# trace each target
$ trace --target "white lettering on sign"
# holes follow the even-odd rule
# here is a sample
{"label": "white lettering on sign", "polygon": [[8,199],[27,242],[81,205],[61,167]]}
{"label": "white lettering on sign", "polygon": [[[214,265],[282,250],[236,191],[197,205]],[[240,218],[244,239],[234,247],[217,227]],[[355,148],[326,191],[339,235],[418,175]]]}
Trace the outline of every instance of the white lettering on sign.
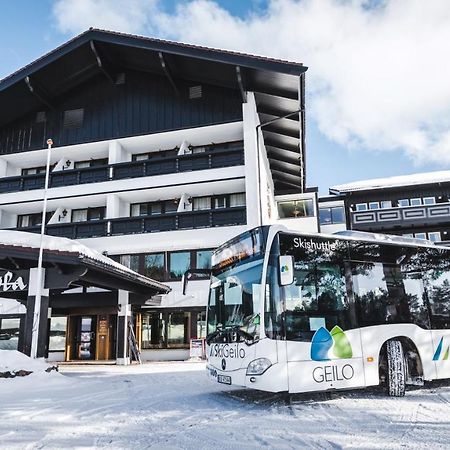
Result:
{"label": "white lettering on sign", "polygon": [[336,243],[330,242],[316,242],[311,239],[310,240],[306,240],[297,237],[293,239],[295,249],[296,248],[298,248],[316,250],[335,251],[336,249]]}
{"label": "white lettering on sign", "polygon": [[17,277],[13,282],[14,275],[13,273],[8,271],[4,275],[0,277],[0,290],[4,292],[12,290],[13,291],[17,291],[17,290],[21,291],[26,289],[27,285],[25,284],[23,278],[21,277]]}

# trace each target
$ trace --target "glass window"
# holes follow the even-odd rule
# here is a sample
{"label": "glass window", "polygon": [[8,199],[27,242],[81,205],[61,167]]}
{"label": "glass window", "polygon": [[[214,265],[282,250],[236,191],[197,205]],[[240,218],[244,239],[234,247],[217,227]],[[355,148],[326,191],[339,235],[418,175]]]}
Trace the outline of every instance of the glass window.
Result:
{"label": "glass window", "polygon": [[344,207],[333,207],[332,209],[331,207],[332,219],[332,223],[335,224],[345,223],[345,216]]}
{"label": "glass window", "polygon": [[429,255],[431,264],[438,266],[434,269],[430,270],[428,274],[428,285],[427,290],[431,313],[431,327],[434,329],[450,329],[450,268],[446,255],[440,255],[437,251],[433,252],[429,251]]}
{"label": "glass window", "polygon": [[67,324],[67,317],[51,317],[50,323],[49,340],[49,351],[65,351],[66,334]]}
{"label": "glass window", "polygon": [[358,203],[360,204],[356,204],[356,211],[365,211],[369,208],[367,208],[367,204],[365,203]]}
{"label": "glass window", "polygon": [[380,204],[381,208],[384,209],[391,208],[392,206],[392,201],[390,200],[386,201],[381,201]]}
{"label": "glass window", "polygon": [[189,312],[178,312],[176,313],[169,313],[168,317],[167,328],[167,341],[168,347],[184,347],[188,344],[189,340]]}
{"label": "glass window", "polygon": [[211,197],[197,197],[193,199],[193,209],[194,211],[199,210],[207,210],[211,209]]}
{"label": "glass window", "polygon": [[0,320],[0,350],[18,350],[18,344],[20,328],[20,318],[4,318]]}
{"label": "glass window", "polygon": [[81,209],[77,210],[73,210],[72,213],[72,222],[84,222],[88,220],[88,210],[86,209]]}
{"label": "glass window", "polygon": [[405,207],[410,205],[409,200],[410,199],[402,199],[398,200],[398,205],[401,207]]}
{"label": "glass window", "polygon": [[174,200],[169,200],[164,202],[165,213],[176,212],[177,212],[179,201],[179,199],[172,199]]}
{"label": "glass window", "polygon": [[379,202],[369,202],[369,209],[373,210],[374,209],[379,209]]}
{"label": "glass window", "polygon": [[211,267],[211,262],[212,250],[201,250],[196,252],[196,263],[197,269],[210,269]]}
{"label": "glass window", "polygon": [[424,197],[423,200],[423,204],[426,205],[431,205],[436,203],[436,201],[435,197]]}
{"label": "glass window", "polygon": [[154,254],[145,255],[144,262],[144,275],[159,281],[164,279],[165,271],[165,257],[164,253],[160,253]]}
{"label": "glass window", "polygon": [[105,208],[103,207],[99,207],[97,208],[89,208],[88,211],[88,220],[91,221],[103,220],[105,213]]}
{"label": "glass window", "polygon": [[219,196],[215,197],[214,204],[215,209],[227,208],[225,207],[227,206],[226,201],[227,198],[224,194],[223,196]]}
{"label": "glass window", "polygon": [[331,208],[319,208],[319,216],[320,224],[324,225],[332,223]]}
{"label": "glass window", "polygon": [[181,278],[186,271],[190,268],[191,264],[191,252],[174,252],[170,254],[170,267],[169,269],[171,278]]}
{"label": "glass window", "polygon": [[426,233],[415,233],[414,236],[415,238],[420,239],[427,239],[427,237]]}
{"label": "glass window", "polygon": [[283,202],[278,202],[278,210],[280,219],[285,218],[314,217],[314,207],[312,198],[303,200]]}
{"label": "glass window", "polygon": [[245,193],[238,193],[236,194],[231,194],[230,197],[230,207],[234,207],[245,206],[246,204],[246,200]]}
{"label": "glass window", "polygon": [[134,272],[139,272],[140,267],[140,255],[121,255],[120,258],[120,263],[132,270],[136,271]]}
{"label": "glass window", "polygon": [[133,157],[132,157],[134,161],[142,161],[150,159],[148,154],[139,154],[137,155],[133,155]]}
{"label": "glass window", "polygon": [[440,242],[441,240],[441,233],[437,231],[438,232],[428,232],[428,239],[434,242]]}
{"label": "glass window", "polygon": [[410,238],[412,238],[415,236],[411,233],[405,233],[407,234],[403,234],[402,236]]}
{"label": "glass window", "polygon": [[76,161],[74,165],[75,169],[87,168],[90,167],[90,162],[88,161],[78,161],[77,163]]}
{"label": "glass window", "polygon": [[414,198],[410,199],[410,205],[413,206],[418,206],[422,205],[422,199],[420,198]]}
{"label": "glass window", "polygon": [[142,329],[142,349],[161,348],[166,348],[166,324],[165,315],[162,313],[155,313],[142,314],[142,321],[141,325]]}
{"label": "glass window", "polygon": [[159,202],[154,202],[156,203],[152,203],[150,209],[150,214],[153,215],[160,215],[162,212],[162,204]]}
{"label": "glass window", "polygon": [[131,207],[131,215],[132,217],[136,217],[141,215],[141,205],[139,204],[132,204]]}
{"label": "glass window", "polygon": [[198,339],[207,337],[206,336],[206,312],[204,311],[197,314],[197,337]]}

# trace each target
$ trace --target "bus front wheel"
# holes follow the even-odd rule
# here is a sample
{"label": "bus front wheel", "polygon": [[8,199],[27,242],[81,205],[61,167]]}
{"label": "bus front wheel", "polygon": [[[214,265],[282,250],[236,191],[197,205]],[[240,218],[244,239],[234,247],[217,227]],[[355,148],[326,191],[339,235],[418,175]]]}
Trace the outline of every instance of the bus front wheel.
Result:
{"label": "bus front wheel", "polygon": [[386,343],[387,371],[386,376],[388,396],[401,397],[405,395],[406,381],[406,363],[402,343],[398,340],[391,340]]}

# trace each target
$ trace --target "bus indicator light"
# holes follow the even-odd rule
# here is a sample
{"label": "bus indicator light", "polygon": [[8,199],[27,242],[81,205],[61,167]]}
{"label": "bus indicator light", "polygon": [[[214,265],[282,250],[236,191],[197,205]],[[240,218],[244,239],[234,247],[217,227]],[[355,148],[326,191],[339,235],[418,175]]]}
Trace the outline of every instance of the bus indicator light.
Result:
{"label": "bus indicator light", "polygon": [[368,357],[367,358],[367,362],[372,363],[374,360],[374,358],[370,356]]}

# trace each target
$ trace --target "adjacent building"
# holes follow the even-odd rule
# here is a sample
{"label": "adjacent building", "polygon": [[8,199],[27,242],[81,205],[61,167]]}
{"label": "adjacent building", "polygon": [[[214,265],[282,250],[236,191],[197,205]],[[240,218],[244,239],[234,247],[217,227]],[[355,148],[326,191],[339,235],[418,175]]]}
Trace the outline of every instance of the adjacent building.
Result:
{"label": "adjacent building", "polygon": [[[278,222],[306,231],[319,231],[317,190],[307,190],[305,179],[305,131],[304,108],[306,67],[302,64],[160,40],[91,29],[0,81],[0,228],[39,232],[44,191],[47,138],[53,140],[46,234],[75,239],[140,273],[168,285],[173,291],[133,306],[134,330],[144,359],[186,359],[190,339],[204,337],[208,279],[198,277],[190,282],[188,295],[181,294],[181,278],[186,269],[209,268],[211,251],[231,237],[258,225]],[[94,350],[103,329],[117,318],[117,302],[106,289],[79,286],[60,295],[59,306],[52,309],[49,336],[58,335],[61,339],[48,339],[49,357],[56,360],[105,359],[112,357],[113,350],[106,356]],[[0,300],[0,349],[14,332],[9,318],[20,328],[25,306]],[[90,339],[92,352],[82,354],[74,350],[83,337]],[[116,348],[111,340],[108,348]]]}
{"label": "adjacent building", "polygon": [[348,229],[400,235],[424,239],[444,244],[450,240],[450,171],[433,172],[379,179],[365,180],[341,185],[330,188],[330,194],[345,205],[347,225]]}

